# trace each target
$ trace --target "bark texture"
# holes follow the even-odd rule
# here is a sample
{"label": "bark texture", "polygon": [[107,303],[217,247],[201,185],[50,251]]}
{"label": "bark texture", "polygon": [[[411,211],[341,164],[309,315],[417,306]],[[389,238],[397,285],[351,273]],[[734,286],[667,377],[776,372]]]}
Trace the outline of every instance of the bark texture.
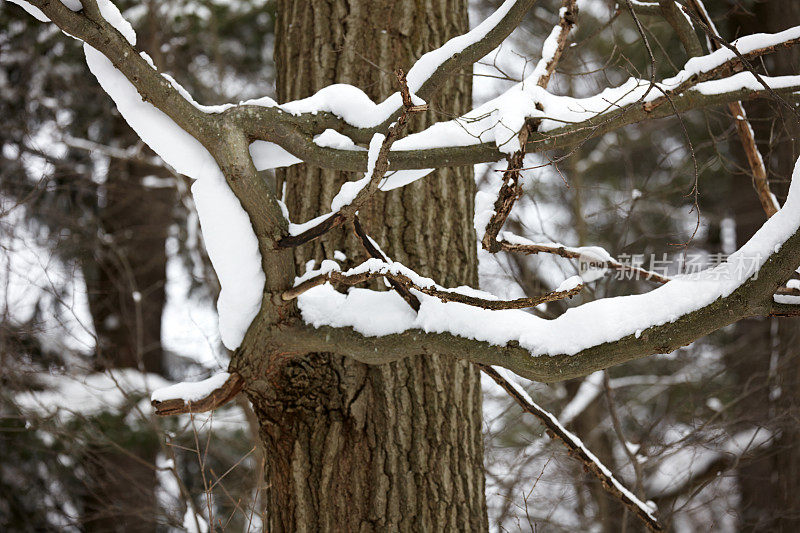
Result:
{"label": "bark texture", "polygon": [[[480,376],[474,367],[464,362],[438,357],[419,357],[380,366],[367,366],[345,357],[319,353],[301,357],[289,354],[255,362],[242,369],[250,398],[261,423],[261,434],[267,458],[267,518],[270,531],[480,531],[488,529],[484,491]],[[320,1],[280,0],[277,7],[276,56],[279,100],[302,98],[331,83],[351,83],[363,88],[372,98],[382,98],[397,90],[393,69],[408,68],[415,58],[467,29],[467,9],[464,0],[348,0]],[[476,242],[472,225],[474,182],[471,168],[447,169],[400,191],[378,194],[360,214],[364,227],[390,256],[449,286],[477,282]],[[279,190],[284,187],[292,220],[303,221],[329,210],[330,202],[342,183],[361,176],[299,165],[278,174]],[[301,272],[308,259],[332,258],[335,250],[344,251],[351,260],[365,259],[364,251],[346,227],[296,251],[295,260]],[[471,78],[459,75],[443,89],[446,99],[432,102],[430,115],[416,118],[411,128],[420,128],[436,114],[465,112],[471,101]]]}

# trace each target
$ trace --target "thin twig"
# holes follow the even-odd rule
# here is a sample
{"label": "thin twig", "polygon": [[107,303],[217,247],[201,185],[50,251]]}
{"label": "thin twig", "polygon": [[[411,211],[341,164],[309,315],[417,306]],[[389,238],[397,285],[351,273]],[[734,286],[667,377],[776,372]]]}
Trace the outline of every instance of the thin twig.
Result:
{"label": "thin twig", "polygon": [[[767,177],[767,173],[763,159],[756,144],[752,128],[749,122],[744,108],[741,101],[728,103],[729,110],[734,119],[737,132],[752,174],[753,185],[759,198],[761,204],[768,218],[775,214],[780,208],[774,195],[771,191]],[[697,16],[702,20],[710,32],[720,37],[715,25],[709,19],[701,0],[692,0],[691,4]],[[720,48],[719,42],[708,39],[709,46],[715,50]]]}
{"label": "thin twig", "polygon": [[578,250],[559,245],[529,244],[522,244],[512,243],[505,240],[498,240],[497,243],[503,251],[527,254],[535,254],[544,253],[551,254],[570,259],[577,259],[584,263],[588,266],[598,268],[605,268],[617,271],[628,272],[637,277],[649,281],[661,283],[666,283],[671,280],[669,277],[658,273],[634,266],[621,263],[615,260],[600,260],[589,257]]}
{"label": "thin twig", "polygon": [[[373,242],[371,238],[366,233],[363,228],[357,215],[353,216],[353,228],[354,232],[358,237],[369,256],[387,262],[390,261]],[[417,313],[421,306],[418,298],[405,286],[392,279],[387,279],[389,283],[414,310]]]}

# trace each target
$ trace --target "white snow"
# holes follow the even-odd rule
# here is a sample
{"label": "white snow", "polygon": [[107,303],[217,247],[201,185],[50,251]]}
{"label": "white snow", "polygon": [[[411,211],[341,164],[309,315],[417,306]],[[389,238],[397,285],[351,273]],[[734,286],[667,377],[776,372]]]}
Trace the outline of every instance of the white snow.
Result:
{"label": "white snow", "polygon": [[256,140],[250,144],[249,150],[255,167],[258,171],[274,168],[279,168],[294,165],[302,161],[275,143],[260,140]]}
{"label": "white snow", "polygon": [[183,382],[163,387],[153,391],[151,395],[151,400],[161,402],[172,399],[181,399],[185,402],[197,401],[207,396],[215,390],[223,386],[230,376],[228,372],[221,372],[207,379],[197,382]]}
{"label": "white snow", "polygon": [[800,305],[800,296],[790,295],[774,294],[773,299],[776,303],[790,305]]}
{"label": "white snow", "polygon": [[319,146],[344,150],[363,150],[363,148],[358,146],[348,137],[332,129],[327,129],[322,133],[314,137],[313,142]]}
{"label": "white snow", "polygon": [[496,11],[468,33],[452,38],[441,47],[425,54],[419,59],[409,71],[407,77],[408,85],[411,92],[417,92],[426,80],[445,62],[455,55],[484,38],[506,15],[518,0],[506,0]]}
{"label": "white snow", "polygon": [[419,169],[401,170],[387,173],[380,185],[380,190],[384,191],[388,191],[403,187],[412,183],[426,176],[436,169],[431,168],[429,169]]}
{"label": "white snow", "polygon": [[372,179],[381,146],[386,137],[383,134],[377,133],[372,136],[369,146],[367,168],[364,177],[359,180],[346,182],[342,185],[339,191],[332,200],[331,205],[331,211],[335,213],[345,206],[351,204],[360,191],[366,187]]}
{"label": "white snow", "polygon": [[555,292],[564,292],[569,291],[577,287],[585,281],[579,276],[573,276],[563,281],[555,290]]}

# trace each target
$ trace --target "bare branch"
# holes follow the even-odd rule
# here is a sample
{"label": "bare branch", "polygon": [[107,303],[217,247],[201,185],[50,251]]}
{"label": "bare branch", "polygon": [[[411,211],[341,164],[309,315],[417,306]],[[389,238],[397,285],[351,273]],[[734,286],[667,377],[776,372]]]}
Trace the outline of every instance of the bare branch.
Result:
{"label": "bare branch", "polygon": [[[509,157],[507,169],[503,173],[503,182],[494,205],[493,213],[485,228],[481,244],[483,248],[491,253],[495,253],[501,250],[501,245],[497,238],[499,232],[504,225],[517,199],[522,196],[521,171],[524,161],[525,153],[524,149],[516,152]],[[531,127],[527,123],[520,134],[520,145],[524,147]]]}
{"label": "bare branch", "polygon": [[[353,216],[353,228],[354,232],[357,236],[370,257],[382,260],[389,263],[388,257],[376,246],[374,242],[366,233],[363,228],[357,215]],[[421,306],[418,298],[405,286],[392,279],[387,279],[394,290],[398,292],[403,298],[412,308],[417,313]]]}
{"label": "bare branch", "polygon": [[589,256],[579,249],[558,245],[539,244],[533,243],[529,244],[515,243],[502,239],[497,241],[500,250],[510,252],[526,254],[535,254],[544,253],[556,255],[566,258],[579,260],[591,267],[604,268],[616,271],[627,272],[639,279],[661,283],[666,283],[670,281],[669,277],[631,265],[624,264],[612,259],[603,261]]}
{"label": "bare branch", "polygon": [[[691,23],[682,12],[674,0],[658,0],[658,6],[664,19],[672,26],[681,42],[689,57],[693,57],[702,55],[702,47]],[[634,6],[634,10],[639,11]]]}

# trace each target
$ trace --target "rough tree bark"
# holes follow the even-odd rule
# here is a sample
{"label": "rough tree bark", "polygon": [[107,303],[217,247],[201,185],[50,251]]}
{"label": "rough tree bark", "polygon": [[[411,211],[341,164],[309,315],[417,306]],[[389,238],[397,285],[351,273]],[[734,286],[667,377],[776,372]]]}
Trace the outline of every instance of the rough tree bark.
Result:
{"label": "rough tree bark", "polygon": [[[484,487],[480,376],[474,367],[466,362],[435,357],[415,358],[380,366],[367,366],[345,357],[316,353],[248,371],[267,372],[268,389],[249,394],[261,423],[261,433],[267,461],[267,529],[274,531],[370,531],[487,530]],[[414,58],[468,29],[467,8],[464,0],[348,0],[322,1],[280,0],[277,8],[276,49],[279,101],[304,97],[334,82],[352,83],[364,88],[372,98],[382,98],[397,90],[394,68],[408,68]],[[476,243],[472,222],[474,182],[471,168],[445,169],[411,187],[378,196],[361,213],[362,223],[388,255],[449,286],[477,282]],[[301,165],[279,173],[279,191],[284,183],[292,220],[308,220],[326,210],[342,182],[355,176]],[[345,228],[299,249],[294,258],[299,267],[310,259],[331,258],[335,249],[344,251],[350,259],[366,258],[359,243]],[[457,113],[466,111],[471,101],[471,77],[460,76],[441,92],[448,97],[431,105],[438,112]],[[417,128],[432,120],[430,115],[413,124]]]}

